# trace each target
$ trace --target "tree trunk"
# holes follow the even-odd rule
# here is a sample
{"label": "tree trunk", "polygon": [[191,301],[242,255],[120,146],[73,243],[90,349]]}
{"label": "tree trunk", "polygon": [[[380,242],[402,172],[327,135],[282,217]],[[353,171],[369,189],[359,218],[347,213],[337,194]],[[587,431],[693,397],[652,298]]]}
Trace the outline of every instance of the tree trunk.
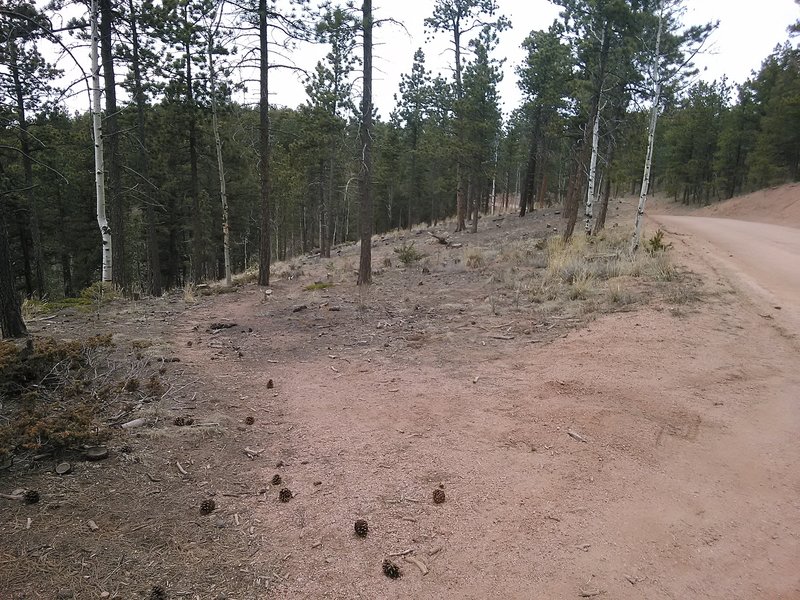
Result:
{"label": "tree trunk", "polygon": [[548,175],[546,172],[542,175],[538,192],[536,198],[541,206],[544,201],[545,201],[548,189]]}
{"label": "tree trunk", "polygon": [[525,175],[523,179],[520,201],[520,209],[519,216],[524,217],[530,207],[532,207],[537,160],[537,155],[536,142],[532,141],[529,147],[529,152]]}
{"label": "tree trunk", "polygon": [[593,209],[596,200],[596,180],[597,164],[599,145],[599,131],[601,107],[600,104],[600,96],[598,95],[597,105],[595,109],[595,115],[592,132],[591,152],[585,209],[585,234],[590,235],[592,227]]}
{"label": "tree trunk", "polygon": [[105,97],[105,132],[108,143],[108,172],[107,186],[111,234],[113,241],[115,257],[112,267],[112,283],[124,291],[127,286],[125,271],[125,248],[124,221],[125,215],[124,200],[121,190],[118,144],[119,134],[117,117],[116,86],[113,59],[112,30],[112,21],[113,17],[111,0],[99,0],[101,17],[100,28],[100,37]]}
{"label": "tree trunk", "polygon": [[267,18],[267,0],[259,0],[259,8],[260,72],[259,131],[260,163],[259,167],[260,187],[261,221],[258,283],[262,286],[269,286],[271,255],[271,230],[270,183],[269,179],[270,171],[270,123],[268,98],[269,90],[268,70],[269,66]]}
{"label": "tree trunk", "polygon": [[660,47],[663,23],[663,7],[659,17],[659,22],[653,66],[653,75],[655,82],[653,105],[651,111],[648,133],[648,144],[644,168],[642,184],[635,222],[634,231],[630,248],[631,254],[639,248],[647,197],[650,184],[651,169],[655,134],[657,124],[660,101],[661,87],[662,85],[659,74]]}
{"label": "tree trunk", "polygon": [[19,297],[17,293],[11,260],[9,239],[7,228],[6,217],[7,211],[0,198],[0,332],[3,338],[19,337],[28,333],[22,317]]}
{"label": "tree trunk", "polygon": [[70,240],[66,225],[66,214],[60,184],[56,188],[56,207],[58,211],[61,226],[58,233],[59,243],[59,256],[61,265],[62,277],[62,289],[65,299],[74,295],[72,283],[72,279],[69,249],[70,245]]}
{"label": "tree trunk", "polygon": [[112,282],[112,238],[106,215],[105,188],[105,174],[102,127],[101,108],[100,71],[98,52],[99,41],[97,0],[92,0],[92,18],[91,49],[92,71],[92,109],[94,142],[95,176],[97,207],[97,219],[102,237],[102,267],[101,282]]}
{"label": "tree trunk", "polygon": [[582,162],[580,158],[576,158],[575,162],[572,168],[572,174],[570,178],[567,194],[565,201],[565,216],[567,219],[567,223],[563,237],[565,241],[569,241],[573,234],[577,221],[579,205],[579,195],[582,188],[583,173]]}
{"label": "tree trunk", "polygon": [[230,238],[229,213],[226,188],[225,171],[219,127],[216,93],[215,69],[213,55],[213,34],[209,33],[208,42],[209,77],[212,112],[212,127],[214,135],[220,186],[220,196],[222,208],[222,219],[224,267],[226,286],[230,287],[232,283],[232,278],[230,252]]}
{"label": "tree trunk", "polygon": [[360,185],[361,189],[360,210],[360,237],[361,241],[358,285],[368,285],[372,282],[371,254],[373,223],[372,174],[372,115],[373,111],[372,96],[372,58],[373,31],[372,0],[364,0],[362,8],[363,26],[363,78],[362,121],[360,134],[362,149],[362,159]]}
{"label": "tree trunk", "polygon": [[481,195],[482,186],[474,183],[471,187],[472,209],[472,216],[471,233],[475,234],[478,230],[478,222],[481,206]]}
{"label": "tree trunk", "polygon": [[25,195],[27,202],[27,207],[22,214],[23,218],[21,222],[24,232],[29,234],[31,239],[33,252],[33,265],[32,274],[35,281],[35,286],[28,284],[28,294],[35,292],[40,299],[46,294],[44,275],[44,263],[38,215],[38,205],[34,187],[32,161],[27,119],[24,100],[24,94],[17,61],[17,49],[16,42],[12,40],[9,45],[10,68],[14,87],[17,117],[19,122],[19,137],[25,183]]}
{"label": "tree trunk", "polygon": [[[595,221],[593,233],[597,235],[600,231],[604,229],[606,220],[611,190],[611,179],[610,174],[607,169],[605,176],[605,179],[603,183],[603,190],[601,202],[596,220]],[[609,158],[609,164],[610,162],[610,156]]]}
{"label": "tree trunk", "polygon": [[457,208],[456,215],[457,219],[456,232],[464,231],[466,228],[466,215],[467,211],[464,184],[461,171],[463,170],[460,165],[457,168],[457,187],[456,194]]}
{"label": "tree trunk", "polygon": [[[199,282],[204,279],[205,267],[204,245],[202,239],[202,216],[200,202],[197,142],[197,119],[193,85],[192,59],[190,42],[187,40],[184,45],[184,52],[186,64],[185,80],[187,109],[189,114],[188,137],[190,168],[190,196],[192,204],[192,229],[191,248],[192,278],[194,282]],[[184,7],[184,26],[189,27],[188,14],[188,2]]]}
{"label": "tree trunk", "polygon": [[[134,0],[129,0],[130,20],[130,27],[132,39],[132,65],[134,80],[134,99],[137,111],[138,170],[145,186],[150,186],[149,173],[149,161],[147,156],[145,115],[146,101],[143,88],[140,61],[140,49]],[[152,202],[146,198],[143,203],[145,219],[147,242],[147,252],[149,267],[149,292],[156,297],[162,295],[162,280],[156,220]]]}

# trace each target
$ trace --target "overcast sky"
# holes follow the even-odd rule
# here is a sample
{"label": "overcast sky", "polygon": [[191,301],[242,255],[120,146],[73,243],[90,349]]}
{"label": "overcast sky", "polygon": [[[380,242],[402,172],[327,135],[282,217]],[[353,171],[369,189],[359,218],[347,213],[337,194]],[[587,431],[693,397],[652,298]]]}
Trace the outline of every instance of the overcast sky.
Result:
{"label": "overcast sky", "polygon": [[[719,20],[719,28],[712,34],[707,52],[695,60],[703,79],[712,80],[726,76],[733,82],[742,83],[775,47],[788,39],[787,26],[800,17],[800,7],[792,0],[687,0],[686,24],[698,24]],[[421,46],[426,54],[428,69],[445,73],[452,61],[444,34],[437,34],[433,41],[428,41],[422,22],[431,12],[432,0],[380,0],[375,3],[375,19],[391,18],[404,24],[407,32],[397,25],[386,23],[375,31],[375,76],[374,91],[375,103],[382,117],[387,118],[394,105],[394,96],[397,92],[401,74],[410,72],[414,51]],[[523,60],[522,41],[533,30],[547,28],[558,15],[559,8],[547,0],[497,0],[502,13],[510,19],[513,28],[502,33],[497,55],[505,58],[505,76],[500,88],[505,112],[513,110],[520,102],[514,69]],[[304,86],[295,72],[276,72],[272,76],[273,103],[294,107],[305,101]],[[324,49],[304,49],[302,56],[310,68],[324,53]]]}
{"label": "overcast sky", "polygon": [[[721,25],[712,35],[706,52],[695,60],[704,79],[711,80],[727,76],[732,82],[741,83],[755,70],[776,45],[787,41],[787,26],[800,18],[800,7],[792,0],[686,0],[685,24],[698,24],[719,20]],[[438,34],[430,41],[424,30],[423,20],[431,13],[433,0],[375,0],[375,19],[392,19],[404,24],[405,28],[387,21],[375,31],[375,52],[374,101],[382,118],[387,118],[393,107],[401,74],[410,72],[414,51],[420,47],[426,52],[428,70],[449,75],[452,58],[445,34]],[[515,67],[523,61],[522,41],[533,30],[547,28],[558,15],[559,8],[547,0],[498,0],[501,12],[511,20],[512,28],[501,34],[497,55],[506,58],[504,68],[505,76],[500,88],[504,111],[509,112],[519,105],[520,97],[516,84]],[[294,107],[307,101],[302,76],[295,71],[271,70],[271,103]],[[296,65],[311,70],[327,50],[322,46],[306,46],[292,54]],[[86,110],[85,94],[70,100],[70,109]],[[249,83],[249,92],[242,98],[247,101],[256,101],[257,84]],[[85,69],[90,71],[87,51]]]}

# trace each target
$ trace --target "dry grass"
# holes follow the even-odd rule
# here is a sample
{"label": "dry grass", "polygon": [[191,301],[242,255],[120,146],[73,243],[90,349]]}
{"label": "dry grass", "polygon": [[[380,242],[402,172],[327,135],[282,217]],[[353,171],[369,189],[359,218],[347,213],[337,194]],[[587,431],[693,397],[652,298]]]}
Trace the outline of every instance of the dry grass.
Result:
{"label": "dry grass", "polygon": [[486,260],[481,249],[477,248],[471,248],[465,251],[465,263],[468,268],[475,269],[479,269],[485,266]]}
{"label": "dry grass", "polygon": [[[576,236],[567,243],[559,236],[536,240],[523,240],[511,243],[504,247],[490,264],[495,272],[495,279],[501,286],[512,290],[516,309],[520,309],[520,297],[526,298],[548,314],[561,313],[588,314],[596,311],[617,310],[635,303],[661,298],[675,304],[697,292],[694,284],[685,284],[675,287],[683,280],[666,251],[629,253],[629,237],[618,230],[611,230],[596,237]],[[466,249],[467,267],[471,256],[484,256],[471,249]],[[574,310],[568,308],[571,303],[577,304]]]}

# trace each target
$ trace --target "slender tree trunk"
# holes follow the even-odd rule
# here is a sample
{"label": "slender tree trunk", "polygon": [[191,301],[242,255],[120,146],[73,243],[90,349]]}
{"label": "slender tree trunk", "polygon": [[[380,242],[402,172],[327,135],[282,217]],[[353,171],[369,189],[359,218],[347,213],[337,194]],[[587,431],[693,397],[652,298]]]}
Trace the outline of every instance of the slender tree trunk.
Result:
{"label": "slender tree trunk", "polygon": [[478,222],[481,206],[482,186],[476,183],[471,186],[472,208],[472,216],[471,233],[475,234],[478,230]]}
{"label": "slender tree trunk", "polygon": [[536,197],[541,206],[544,201],[545,201],[548,189],[548,176],[546,172],[542,175],[540,183],[539,190]]}
{"label": "slender tree trunk", "polygon": [[271,223],[270,190],[270,124],[268,95],[269,89],[268,69],[269,65],[267,17],[267,0],[259,0],[259,8],[260,76],[259,125],[259,137],[260,159],[259,170],[260,184],[261,222],[259,262],[259,285],[268,287],[269,281],[271,258]]}
{"label": "slender tree trunk", "polygon": [[456,202],[456,217],[457,219],[456,232],[464,231],[466,228],[467,200],[465,195],[464,184],[461,165],[457,165],[457,179]]}
{"label": "slender tree trunk", "polygon": [[7,210],[0,197],[0,334],[5,338],[19,337],[27,334],[26,326],[22,318],[20,300],[17,292],[11,259],[10,247],[6,219]]}
{"label": "slender tree trunk", "polygon": [[[596,235],[604,229],[606,220],[611,191],[611,181],[610,172],[607,170],[602,188],[603,188],[602,197],[597,217],[595,221],[593,233]],[[609,156],[609,164],[610,162],[610,154]]]}
{"label": "slender tree trunk", "polygon": [[13,210],[16,230],[20,240],[20,245],[23,262],[23,277],[25,293],[25,297],[33,297],[34,291],[34,287],[30,253],[30,248],[33,244],[30,241],[30,232],[28,224],[26,221],[27,214],[21,207],[9,207],[9,214]]}
{"label": "slender tree trunk", "polygon": [[533,200],[537,162],[537,142],[532,141],[529,147],[529,154],[524,177],[522,183],[522,187],[520,201],[520,209],[519,216],[524,217],[533,204]]}
{"label": "slender tree trunk", "polygon": [[630,249],[632,253],[639,249],[645,210],[645,206],[650,183],[651,169],[655,135],[658,117],[662,84],[659,73],[660,48],[663,24],[663,7],[659,15],[659,22],[653,66],[653,76],[655,83],[655,88],[648,132],[648,144],[644,168],[642,184]]}
{"label": "slender tree trunk", "polygon": [[328,171],[325,208],[323,217],[325,226],[325,233],[323,241],[322,256],[326,258],[330,258],[331,247],[332,243],[331,240],[333,236],[333,209],[332,209],[334,194],[334,188],[335,168],[334,159],[335,151],[331,148],[328,163]]}
{"label": "slender tree trunk", "polygon": [[585,232],[588,236],[591,232],[593,213],[593,208],[596,201],[597,186],[596,181],[597,165],[599,145],[599,131],[601,107],[600,104],[600,95],[598,98],[592,132],[591,152],[585,209]]}
{"label": "slender tree trunk", "polygon": [[100,28],[101,55],[104,80],[105,102],[105,125],[104,130],[108,144],[108,173],[107,186],[111,233],[113,240],[115,259],[112,266],[112,283],[124,291],[127,286],[125,271],[125,213],[124,198],[121,192],[121,183],[118,146],[119,133],[117,116],[116,85],[113,58],[112,29],[113,12],[110,0],[99,0],[101,17]]}
{"label": "slender tree trunk", "polygon": [[[149,169],[149,162],[146,143],[146,125],[145,116],[146,100],[143,88],[140,61],[140,48],[137,25],[138,19],[134,0],[129,0],[130,20],[130,27],[132,39],[132,67],[134,79],[134,96],[137,112],[137,142],[138,170],[143,180],[144,185],[150,188]],[[149,292],[154,296],[160,296],[162,292],[162,280],[157,226],[153,202],[149,199],[144,199],[143,206],[145,219],[147,242],[147,251],[149,267]]]}
{"label": "slender tree trunk", "polygon": [[220,196],[222,208],[222,219],[224,266],[226,286],[230,287],[232,283],[232,278],[230,252],[230,238],[229,215],[225,176],[225,172],[218,118],[218,111],[216,95],[216,85],[213,52],[213,34],[209,33],[208,41],[209,79],[212,111],[212,125],[214,136],[220,186]]}
{"label": "slender tree trunk", "polygon": [[14,87],[17,117],[19,124],[19,138],[25,184],[25,195],[27,202],[27,206],[22,215],[23,219],[24,230],[30,234],[33,252],[33,278],[36,282],[35,288],[31,285],[27,285],[29,294],[35,293],[41,299],[46,292],[44,274],[44,262],[38,212],[38,205],[34,186],[32,161],[27,118],[24,100],[24,94],[17,61],[17,48],[15,40],[10,40],[9,47],[10,68]]}
{"label": "slender tree trunk", "polygon": [[62,290],[65,298],[73,296],[72,277],[71,271],[70,256],[68,250],[70,246],[70,241],[67,227],[66,226],[66,214],[60,184],[56,189],[56,207],[58,211],[61,226],[58,233],[59,243],[59,256],[61,265],[62,277]]}
{"label": "slender tree trunk", "polygon": [[[191,222],[192,226],[191,248],[192,278],[195,283],[204,279],[206,264],[202,234],[202,215],[201,211],[198,168],[197,135],[197,114],[193,87],[194,81],[192,68],[193,64],[190,41],[186,40],[184,44],[184,53],[186,65],[185,75],[186,95],[186,100],[189,119],[188,128],[188,136],[190,171],[190,183],[189,188],[192,210]],[[184,7],[184,24],[188,29],[188,2]]]}
{"label": "slender tree trunk", "polygon": [[358,281],[358,285],[370,285],[372,281],[371,252],[373,227],[372,172],[372,133],[373,124],[372,120],[373,106],[372,102],[373,38],[373,27],[372,0],[364,0],[362,7],[363,29],[363,84],[361,137],[362,155],[360,186],[361,195],[360,202],[360,259]]}
{"label": "slender tree trunk", "polygon": [[112,282],[112,238],[106,215],[105,188],[105,174],[101,109],[100,69],[98,53],[99,38],[98,29],[98,17],[97,0],[92,0],[91,10],[92,16],[91,49],[92,71],[92,107],[94,146],[96,194],[97,204],[97,219],[102,237],[102,269],[101,282]]}
{"label": "slender tree trunk", "polygon": [[582,160],[576,156],[575,162],[572,168],[572,173],[569,182],[567,194],[565,200],[565,215],[567,222],[564,234],[564,241],[570,240],[574,232],[574,229],[577,223],[579,204],[579,195],[583,185],[583,167]]}

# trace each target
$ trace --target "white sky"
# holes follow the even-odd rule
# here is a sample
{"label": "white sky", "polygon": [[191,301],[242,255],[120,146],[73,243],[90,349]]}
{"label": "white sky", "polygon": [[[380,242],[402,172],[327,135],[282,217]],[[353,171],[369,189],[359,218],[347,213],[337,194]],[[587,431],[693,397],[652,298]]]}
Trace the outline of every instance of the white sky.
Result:
{"label": "white sky", "polygon": [[[790,0],[685,0],[687,11],[685,18],[686,24],[699,24],[719,19],[721,26],[712,34],[707,52],[696,59],[703,79],[712,80],[727,76],[730,81],[741,84],[776,45],[787,41],[786,27],[800,17],[800,6]],[[393,107],[401,74],[410,72],[414,51],[421,46],[425,50],[428,69],[448,75],[452,59],[445,33],[437,34],[433,40],[428,40],[422,23],[432,10],[432,0],[375,0],[375,19],[392,19],[404,24],[406,30],[396,24],[387,22],[375,30],[375,50],[374,101],[382,118],[387,119]],[[547,28],[558,15],[559,7],[546,0],[498,0],[501,13],[510,19],[513,27],[501,34],[497,55],[506,58],[504,68],[505,76],[500,88],[504,111],[509,112],[519,105],[520,97],[516,84],[515,67],[523,61],[522,41],[532,30]],[[271,102],[280,105],[294,107],[305,102],[306,98],[302,76],[295,71],[276,69],[270,74]],[[297,66],[310,70],[327,51],[324,46],[307,46],[296,49],[292,57]],[[87,110],[86,95],[82,94],[70,101],[70,109]],[[249,83],[250,91],[243,99],[253,102],[257,84]],[[86,50],[84,68],[89,72],[89,58]],[[66,63],[62,67],[72,71]]]}
{"label": "white sky", "polygon": [[[732,82],[741,83],[756,69],[776,45],[788,39],[787,26],[800,18],[800,7],[792,0],[686,0],[686,24],[700,24],[719,19],[720,25],[710,39],[707,52],[696,60],[703,79],[712,80],[727,76]],[[381,116],[387,118],[394,105],[393,97],[397,92],[401,74],[410,72],[414,51],[421,46],[426,53],[427,67],[434,72],[446,73],[452,61],[444,34],[438,34],[433,42],[427,42],[422,21],[432,12],[432,0],[375,0],[375,19],[391,18],[403,23],[408,31],[388,22],[376,31],[375,66],[374,99]],[[506,58],[504,79],[500,86],[504,111],[509,112],[519,105],[520,97],[516,82],[515,68],[525,58],[520,44],[532,30],[547,28],[558,15],[560,8],[547,0],[498,0],[501,12],[510,19],[513,27],[501,34],[497,56]],[[295,106],[305,101],[304,89],[296,74],[283,71],[274,73],[275,104]],[[313,56],[311,64],[324,53],[312,51],[305,56]]]}

